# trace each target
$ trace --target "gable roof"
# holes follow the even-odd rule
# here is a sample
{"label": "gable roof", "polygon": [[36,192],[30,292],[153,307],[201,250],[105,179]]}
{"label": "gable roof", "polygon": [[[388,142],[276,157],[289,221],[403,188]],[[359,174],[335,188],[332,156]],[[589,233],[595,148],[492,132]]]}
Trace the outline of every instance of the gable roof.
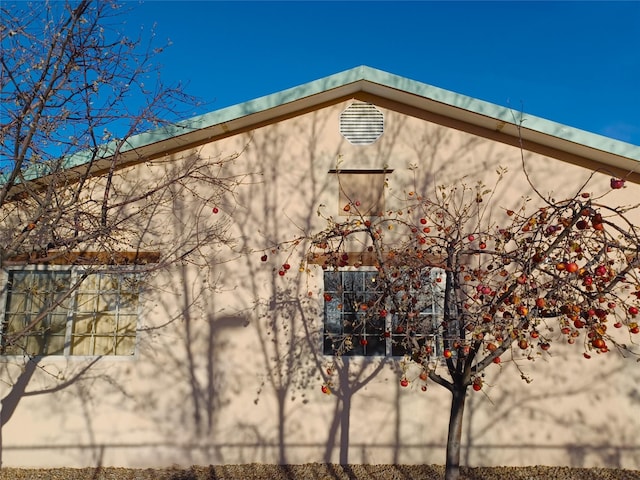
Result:
{"label": "gable roof", "polygon": [[[640,184],[640,147],[529,115],[506,108],[365,66],[355,68],[276,93],[195,117],[131,137],[120,150],[121,165],[149,159],[239,133],[350,99],[361,100],[447,126],[517,146],[521,142],[524,149],[594,169],[604,169]],[[90,157],[82,152],[69,158],[65,168],[72,170],[81,169]],[[104,160],[93,165],[98,171],[107,166],[116,144],[106,144],[101,156]]]}

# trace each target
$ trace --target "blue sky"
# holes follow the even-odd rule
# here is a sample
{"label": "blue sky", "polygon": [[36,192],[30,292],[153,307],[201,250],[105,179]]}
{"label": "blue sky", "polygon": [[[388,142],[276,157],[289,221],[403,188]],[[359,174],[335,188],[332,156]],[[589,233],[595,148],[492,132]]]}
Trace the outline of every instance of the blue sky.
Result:
{"label": "blue sky", "polygon": [[136,31],[142,25],[149,28],[155,21],[158,40],[172,39],[173,45],[159,56],[165,81],[184,81],[187,92],[203,99],[207,106],[193,113],[202,113],[249,100],[362,65],[366,65],[449,90],[610,137],[640,145],[640,1],[618,2],[401,2],[366,1],[282,2],[148,1],[128,4],[127,28]]}

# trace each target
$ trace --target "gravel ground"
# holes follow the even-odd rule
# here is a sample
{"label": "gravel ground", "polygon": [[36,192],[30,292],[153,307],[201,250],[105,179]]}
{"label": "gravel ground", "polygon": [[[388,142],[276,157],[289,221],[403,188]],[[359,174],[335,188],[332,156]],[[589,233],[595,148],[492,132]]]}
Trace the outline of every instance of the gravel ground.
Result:
{"label": "gravel ground", "polygon": [[[433,480],[441,480],[444,474],[444,467],[431,465],[350,465],[346,466],[326,464],[284,465],[248,464],[250,465],[223,465],[203,467],[192,467],[186,470],[174,469],[134,469],[116,468],[54,469],[21,469],[5,468],[0,471],[0,480]],[[538,467],[495,467],[461,468],[461,480],[640,480],[640,471],[631,470],[595,468],[588,469],[561,467]]]}

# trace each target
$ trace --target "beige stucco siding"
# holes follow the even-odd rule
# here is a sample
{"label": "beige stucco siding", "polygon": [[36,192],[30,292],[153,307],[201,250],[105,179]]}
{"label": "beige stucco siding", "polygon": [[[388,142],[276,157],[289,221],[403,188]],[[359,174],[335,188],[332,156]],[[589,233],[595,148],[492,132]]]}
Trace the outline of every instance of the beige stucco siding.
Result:
{"label": "beige stucco siding", "polygon": [[[497,168],[508,169],[493,198],[492,219],[504,221],[506,209],[520,207],[523,197],[531,197],[531,209],[542,205],[523,173],[520,149],[384,109],[385,133],[371,146],[353,146],[339,134],[338,117],[349,101],[123,170],[120,179],[123,191],[140,180],[151,182],[196,155],[213,161],[239,153],[236,159],[221,166],[221,175],[236,175],[243,180],[235,192],[212,198],[210,185],[193,185],[201,195],[169,200],[160,217],[147,219],[155,236],[144,238],[144,248],[166,251],[201,231],[199,226],[222,222],[228,225],[229,246],[212,244],[196,251],[191,258],[153,276],[143,296],[137,352],[133,358],[102,358],[83,380],[54,393],[24,397],[2,432],[4,466],[129,466],[133,467],[285,461],[291,463],[338,461],[347,452],[350,463],[443,463],[450,396],[435,384],[426,391],[400,387],[396,363],[390,360],[354,358],[344,364],[322,355],[322,269],[306,265],[304,240],[294,249],[294,243],[327,225],[317,211],[336,216],[340,214],[338,183],[331,169],[389,169],[386,207],[393,210],[410,190],[430,195],[438,185],[484,182],[491,188],[495,184]],[[635,360],[613,352],[587,360],[557,342],[549,355],[521,367],[534,381],[527,385],[510,361],[489,369],[484,391],[470,394],[463,435],[463,460],[470,465],[516,465],[529,464],[640,467],[639,371]],[[558,199],[574,195],[593,173],[589,170],[525,151],[523,163],[540,194]],[[87,359],[43,358],[26,391],[52,386],[87,363]],[[344,375],[334,395],[321,393],[322,373],[331,364]],[[608,194],[606,201],[625,205],[640,199],[640,188],[630,183],[626,189]],[[608,192],[609,173],[595,174],[588,189],[596,194]],[[276,273],[285,262],[292,266],[284,277]],[[19,365],[3,365],[17,379]],[[349,435],[341,437],[341,427],[349,424]],[[2,398],[10,387],[2,384]]]}

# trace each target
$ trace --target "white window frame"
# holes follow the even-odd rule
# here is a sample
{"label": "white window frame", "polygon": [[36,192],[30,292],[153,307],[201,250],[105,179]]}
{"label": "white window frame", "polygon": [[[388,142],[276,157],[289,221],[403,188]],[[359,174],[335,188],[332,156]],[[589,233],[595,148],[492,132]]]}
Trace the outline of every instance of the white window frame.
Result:
{"label": "white window frame", "polygon": [[[5,323],[5,318],[8,313],[7,306],[9,295],[9,281],[11,272],[31,272],[35,271],[50,272],[70,272],[69,285],[75,285],[82,273],[86,272],[90,275],[99,274],[104,274],[135,277],[140,274],[132,272],[130,266],[120,272],[118,268],[109,266],[102,268],[90,267],[83,265],[24,265],[0,268],[0,284],[3,288],[0,292],[0,336],[4,334],[2,330]],[[81,313],[77,307],[77,298],[81,288],[76,288],[70,293],[69,302],[71,307],[67,310],[65,332],[64,349],[62,353],[44,354],[39,353],[33,354],[26,352],[22,354],[0,354],[0,357],[23,357],[82,358],[108,357],[113,359],[137,357],[139,334],[138,335],[141,319],[142,289],[139,285],[137,293],[137,308],[135,314],[135,334],[133,342],[133,351],[128,354],[77,354],[71,352],[71,344],[76,314]],[[95,349],[95,343],[92,343],[92,349]],[[119,311],[115,316],[120,316]]]}
{"label": "white window frame", "polygon": [[[322,351],[324,355],[338,355],[365,357],[401,357],[408,353],[399,345],[413,337],[422,345],[426,343],[431,347],[431,355],[440,356],[443,350],[443,334],[442,327],[444,296],[444,271],[438,267],[431,268],[429,282],[421,288],[431,288],[431,308],[419,313],[419,317],[432,317],[431,333],[414,333],[396,330],[398,316],[392,313],[393,308],[390,304],[375,307],[378,311],[382,308],[388,311],[383,320],[383,330],[373,328],[368,330],[365,322],[360,328],[364,331],[353,333],[344,331],[344,317],[348,315],[365,317],[367,314],[360,311],[360,304],[368,299],[366,289],[361,290],[364,297],[352,299],[358,304],[348,310],[344,309],[345,302],[352,300],[345,297],[345,293],[334,289],[327,289],[327,275],[341,275],[340,285],[344,285],[344,274],[375,278],[376,269],[364,267],[354,268],[349,267],[336,270],[324,270],[323,275],[323,286],[324,300],[322,318]],[[343,320],[341,332],[328,326],[328,314]],[[380,351],[379,344],[384,341],[384,353],[369,353],[369,344],[375,345],[370,349]],[[367,340],[365,346],[359,341],[363,338]],[[423,324],[424,320],[415,323]]]}

